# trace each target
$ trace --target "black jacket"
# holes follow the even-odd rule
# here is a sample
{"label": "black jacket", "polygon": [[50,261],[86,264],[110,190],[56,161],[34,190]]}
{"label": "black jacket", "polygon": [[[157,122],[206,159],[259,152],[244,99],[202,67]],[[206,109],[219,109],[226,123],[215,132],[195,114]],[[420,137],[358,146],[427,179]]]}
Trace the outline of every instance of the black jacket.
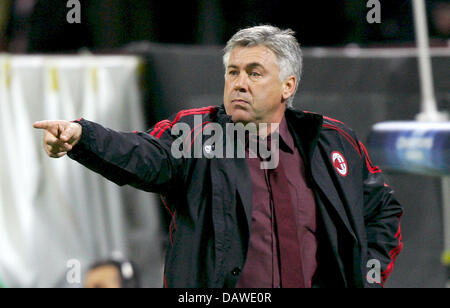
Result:
{"label": "black jacket", "polygon": [[[168,120],[160,122],[147,132],[116,132],[84,119],[77,121],[83,128],[82,138],[77,146],[69,153],[70,157],[119,185],[130,185],[143,190],[162,194],[165,206],[173,218],[170,228],[170,244],[166,256],[164,282],[165,287],[234,287],[244,266],[249,243],[252,212],[252,186],[248,168],[245,158],[174,158],[171,154],[171,145],[177,137],[171,134],[171,127],[177,123],[185,123],[193,128],[192,137],[202,138],[202,144],[208,138],[200,134],[208,123],[218,123],[223,127],[232,121],[222,106],[181,111]],[[312,285],[318,287],[364,287],[379,286],[367,283],[368,260],[375,259],[381,263],[381,286],[392,271],[395,259],[402,248],[400,228],[400,220],[403,210],[394,197],[392,189],[385,183],[380,169],[372,164],[366,150],[351,130],[342,123],[316,114],[287,109],[285,114],[289,129],[305,162],[307,182],[315,193],[318,212],[319,227],[318,270]],[[347,163],[347,174],[340,175],[331,155],[338,151]],[[194,127],[193,115],[201,115],[203,121],[201,127]]]}

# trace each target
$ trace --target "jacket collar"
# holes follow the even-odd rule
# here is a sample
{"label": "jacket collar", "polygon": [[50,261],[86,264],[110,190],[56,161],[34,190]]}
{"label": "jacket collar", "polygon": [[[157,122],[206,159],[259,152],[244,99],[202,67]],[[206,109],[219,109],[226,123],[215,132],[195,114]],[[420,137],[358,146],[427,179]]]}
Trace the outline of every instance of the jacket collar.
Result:
{"label": "jacket collar", "polygon": [[301,150],[301,151],[304,156],[303,158],[308,160],[309,163],[314,150],[317,144],[322,127],[323,121],[323,117],[319,114],[300,111],[295,110],[291,108],[288,108],[285,113],[285,116],[290,130],[296,144]]}
{"label": "jacket collar", "polygon": [[[322,127],[323,117],[319,114],[300,111],[288,107],[285,112],[285,117],[287,124],[289,130],[294,137],[294,141],[297,146],[301,146],[304,153],[311,157]],[[224,104],[218,107],[216,115],[218,123],[224,126],[227,123],[232,123],[231,116],[226,113],[224,105]]]}

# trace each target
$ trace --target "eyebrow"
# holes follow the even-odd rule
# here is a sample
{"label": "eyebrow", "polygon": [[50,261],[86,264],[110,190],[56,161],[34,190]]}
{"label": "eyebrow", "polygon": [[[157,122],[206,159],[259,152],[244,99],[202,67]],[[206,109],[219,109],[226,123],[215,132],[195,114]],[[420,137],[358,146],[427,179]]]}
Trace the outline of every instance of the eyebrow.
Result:
{"label": "eyebrow", "polygon": [[[261,64],[257,62],[253,62],[246,65],[247,70],[248,68],[252,68],[259,67],[263,69],[264,69],[264,66]],[[227,68],[240,68],[236,65],[231,64],[227,66],[229,67]]]}

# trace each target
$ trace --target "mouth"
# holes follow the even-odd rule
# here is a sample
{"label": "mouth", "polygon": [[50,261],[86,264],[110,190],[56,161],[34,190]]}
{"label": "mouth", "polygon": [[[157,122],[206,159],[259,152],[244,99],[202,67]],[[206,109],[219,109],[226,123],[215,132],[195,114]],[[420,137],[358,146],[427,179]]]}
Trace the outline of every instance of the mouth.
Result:
{"label": "mouth", "polygon": [[241,99],[233,99],[231,102],[234,104],[249,104],[249,102],[245,100]]}

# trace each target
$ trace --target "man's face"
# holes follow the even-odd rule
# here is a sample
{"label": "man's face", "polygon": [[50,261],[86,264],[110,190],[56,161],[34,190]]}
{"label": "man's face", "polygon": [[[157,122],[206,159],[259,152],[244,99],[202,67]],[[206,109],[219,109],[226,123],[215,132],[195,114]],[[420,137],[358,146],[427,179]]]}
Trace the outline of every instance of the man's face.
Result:
{"label": "man's face", "polygon": [[233,122],[241,122],[245,124],[252,122],[257,124],[262,123],[279,123],[284,115],[285,108],[286,90],[285,83],[279,80],[279,67],[276,56],[270,49],[264,46],[242,47],[238,46],[232,50],[226,72],[224,94],[224,104],[227,114],[232,116]]}

